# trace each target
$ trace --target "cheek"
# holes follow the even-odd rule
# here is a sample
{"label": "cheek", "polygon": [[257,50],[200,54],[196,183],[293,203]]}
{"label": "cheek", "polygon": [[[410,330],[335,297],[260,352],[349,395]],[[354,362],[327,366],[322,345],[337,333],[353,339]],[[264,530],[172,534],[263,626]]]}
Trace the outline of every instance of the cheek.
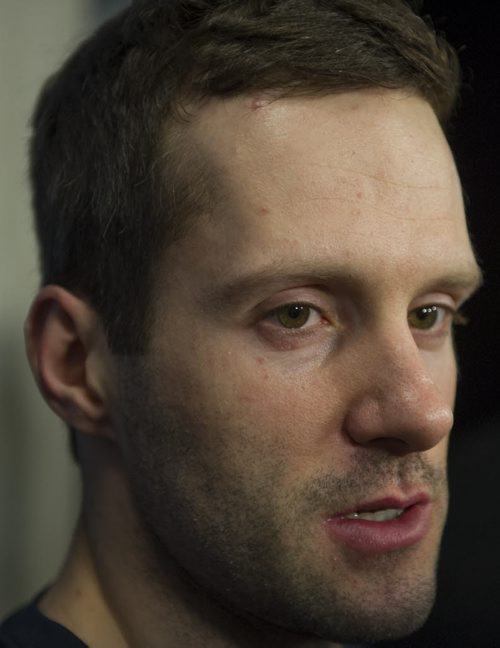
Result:
{"label": "cheek", "polygon": [[260,356],[253,355],[239,364],[220,362],[214,369],[209,382],[205,380],[204,408],[212,421],[211,429],[231,427],[231,435],[226,431],[226,443],[242,455],[256,453],[261,459],[265,456],[305,467],[309,462],[313,463],[323,451],[322,447],[327,431],[331,441],[332,431],[340,426],[342,416],[338,392],[324,381],[315,371],[292,372]]}

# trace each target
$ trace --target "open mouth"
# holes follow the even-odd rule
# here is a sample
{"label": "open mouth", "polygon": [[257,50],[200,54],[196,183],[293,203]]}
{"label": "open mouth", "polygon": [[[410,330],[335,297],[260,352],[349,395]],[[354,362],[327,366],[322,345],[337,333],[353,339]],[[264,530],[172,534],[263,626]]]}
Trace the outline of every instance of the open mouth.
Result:
{"label": "open mouth", "polygon": [[393,520],[398,518],[405,512],[405,508],[389,508],[372,511],[363,511],[355,512],[342,516],[346,519],[357,519],[378,522],[384,522]]}
{"label": "open mouth", "polygon": [[360,504],[355,508],[335,515],[326,520],[325,525],[331,538],[345,547],[365,555],[369,555],[398,550],[419,543],[427,533],[431,524],[431,514],[432,508],[430,498],[424,494],[418,494],[413,497],[405,498],[388,497],[369,503]]}

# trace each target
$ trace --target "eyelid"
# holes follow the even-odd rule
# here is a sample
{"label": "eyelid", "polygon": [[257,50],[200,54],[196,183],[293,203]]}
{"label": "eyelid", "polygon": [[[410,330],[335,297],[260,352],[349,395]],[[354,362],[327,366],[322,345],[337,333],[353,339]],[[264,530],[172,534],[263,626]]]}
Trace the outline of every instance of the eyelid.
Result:
{"label": "eyelid", "polygon": [[446,311],[451,314],[457,313],[466,300],[466,299],[461,300],[448,293],[435,291],[435,292],[426,293],[418,298],[413,300],[408,309],[408,314],[422,308],[435,306]]}
{"label": "eyelid", "polygon": [[457,323],[456,318],[460,317],[459,306],[446,303],[440,303],[437,301],[432,302],[428,301],[412,308],[408,312],[408,320],[410,316],[418,311],[426,308],[430,309],[437,308],[440,314],[437,322],[428,328],[415,326],[409,326],[417,337],[424,337],[441,336],[450,332],[453,325]]}
{"label": "eyelid", "polygon": [[[328,313],[328,309],[323,309],[318,305],[305,300],[296,299],[292,300],[286,299],[270,309],[264,309],[255,323],[255,329],[262,341],[272,349],[279,351],[293,351],[301,349],[317,349],[319,344],[323,346],[328,342],[328,348],[332,349],[332,344],[337,344],[341,330],[337,325],[332,313]],[[278,320],[278,312],[283,309],[295,305],[306,306],[310,311],[309,317],[303,325],[296,327],[290,327]],[[310,317],[314,318],[310,323]]]}
{"label": "eyelid", "polygon": [[327,313],[334,311],[335,305],[334,298],[330,293],[318,286],[302,286],[300,287],[287,289],[273,295],[258,304],[254,310],[260,317],[265,317],[266,314],[275,312],[281,308],[295,304],[301,304],[317,311],[321,314],[327,317]]}
{"label": "eyelid", "polygon": [[420,296],[412,301],[409,310],[414,310],[414,309],[432,305],[443,306],[452,309],[456,309],[461,305],[462,301],[461,299],[451,293],[445,291],[441,292],[437,290],[424,293]]}

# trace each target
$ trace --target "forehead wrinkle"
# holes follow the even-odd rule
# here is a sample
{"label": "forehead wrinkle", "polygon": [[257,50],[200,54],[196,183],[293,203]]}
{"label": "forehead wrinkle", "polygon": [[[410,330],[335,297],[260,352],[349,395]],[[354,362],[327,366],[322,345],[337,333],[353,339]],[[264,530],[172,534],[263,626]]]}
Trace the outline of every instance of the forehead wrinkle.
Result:
{"label": "forehead wrinkle", "polygon": [[[276,182],[273,176],[271,187],[273,191],[266,193],[269,188],[270,172],[275,171],[277,175],[281,174],[280,166],[275,163],[276,153],[275,142],[247,139],[252,134],[251,129],[247,131],[245,124],[251,125],[262,118],[262,113],[270,112],[266,108],[257,119],[246,106],[238,106],[233,101],[219,102],[214,103],[217,118],[213,124],[211,107],[204,106],[192,124],[196,128],[188,129],[192,144],[193,154],[199,155],[207,161],[211,168],[218,200],[217,209],[213,210],[208,219],[217,226],[206,230],[200,238],[200,250],[206,249],[207,243],[212,243],[220,252],[217,261],[217,268],[225,271],[223,276],[245,263],[244,259],[270,254],[271,259],[277,252],[271,248],[280,242],[280,233],[287,237],[300,248],[300,239],[295,240],[294,220],[290,216],[300,216],[300,214],[287,214],[283,208],[289,195],[290,181]],[[377,173],[380,166],[371,166],[375,173],[353,171],[344,165],[324,163],[315,155],[308,163],[317,164],[317,169],[342,169],[345,175],[350,174],[345,184],[349,184],[351,176],[357,173],[361,190],[364,183],[361,178],[366,178],[367,189],[364,193],[369,195],[371,186],[373,194],[388,194],[381,188],[403,184],[393,178],[379,177]],[[393,222],[408,222],[421,219],[423,227],[417,231],[423,233],[426,222],[451,222],[454,218],[446,218],[444,208],[452,206],[448,203],[441,206],[443,210],[435,208],[434,215],[428,217],[424,209],[419,208],[419,217],[413,209],[409,213],[385,210]],[[302,191],[294,193],[293,203],[304,201],[304,194],[311,192],[310,174],[305,180]],[[327,214],[319,214],[317,231],[321,233],[321,238],[316,241],[321,246],[325,239],[321,227],[325,228],[330,221]],[[456,176],[455,166],[451,163],[446,165],[448,171],[441,177],[449,179]],[[339,223],[336,234],[347,227],[352,229],[352,222],[344,218]],[[258,216],[258,209],[262,204],[262,199],[270,216],[265,218]],[[410,204],[408,200],[398,201],[405,194],[404,190],[399,197],[395,191],[394,196],[402,208]],[[300,162],[290,163],[289,157],[285,162],[285,166],[295,166],[307,170]],[[373,237],[375,233],[372,228],[364,231],[365,237]],[[262,160],[264,155],[272,164],[262,168]],[[382,214],[381,205],[376,204],[375,210]],[[441,194],[445,189],[439,185],[435,188]],[[267,144],[262,150],[256,145],[260,143]],[[412,266],[413,257],[408,259],[408,267]],[[421,186],[422,192],[433,187]],[[318,202],[322,199],[321,195],[315,195]],[[451,155],[446,154],[446,160],[452,160]],[[333,195],[331,199],[339,201],[339,197]],[[378,226],[378,221],[373,220],[373,227]],[[364,204],[372,207],[365,197]],[[457,207],[458,201],[453,200],[453,206]],[[232,226],[238,219],[238,228]],[[334,246],[329,252],[334,252],[338,246]],[[295,174],[291,180],[297,184]],[[405,183],[409,190],[414,187]],[[412,179],[417,176],[405,174]],[[363,202],[358,205],[363,209]],[[335,236],[331,240],[335,244]],[[244,241],[245,248],[241,249]],[[313,268],[312,275],[316,274]],[[202,283],[209,284],[208,280]],[[304,146],[305,141],[300,140]],[[334,187],[332,182],[332,194]]]}
{"label": "forehead wrinkle", "polygon": [[[236,191],[245,192],[250,189],[238,182],[238,169],[245,171],[245,178],[251,177],[251,186],[258,182],[263,190],[272,175],[274,189],[278,180],[280,185],[287,185],[286,178],[290,179],[289,174],[284,175],[279,157],[284,154],[281,143],[288,149],[290,144],[295,151],[296,143],[287,120],[284,126],[281,119],[276,122],[277,113],[298,110],[313,109],[312,113],[308,110],[305,114],[309,121],[315,115],[317,104],[312,98],[301,107],[289,98],[276,101],[263,102],[265,108],[253,109],[255,96],[212,100],[204,104],[197,112],[190,124],[190,133],[194,146],[211,165],[215,176],[218,195],[222,200]],[[349,176],[355,176],[379,183],[380,187],[384,186],[404,189],[446,191],[446,187],[432,182],[405,182],[397,177],[391,178],[391,164],[387,168],[388,172],[372,173],[344,165],[337,165],[308,158],[306,166],[319,170],[323,169]],[[450,152],[447,177],[455,184],[457,173]],[[293,155],[287,155],[286,169],[305,168],[304,162],[293,162]],[[412,158],[425,158],[427,162],[439,162],[412,150]],[[339,115],[332,111],[332,124],[337,123]],[[345,116],[345,108],[341,107],[340,116]],[[345,140],[340,150],[347,151]],[[263,159],[268,161],[263,173]],[[360,95],[355,92],[355,99],[359,100]],[[271,137],[274,146],[268,146]],[[287,191],[286,186],[282,186],[283,191]],[[260,96],[255,103],[259,104]]]}
{"label": "forehead wrinkle", "polygon": [[[361,207],[368,207],[378,214],[387,216],[392,220],[404,222],[456,222],[456,218],[452,215],[446,215],[412,216],[408,214],[400,215],[393,212],[387,209],[381,208],[375,201],[368,201],[364,199]],[[356,198],[346,198],[335,196],[328,196],[318,196],[293,199],[293,205],[327,202],[330,203],[351,205],[355,202]],[[380,233],[381,237],[385,237],[386,233]],[[332,212],[332,218],[336,217]]]}
{"label": "forehead wrinkle", "polygon": [[[328,163],[316,162],[311,162],[309,168],[331,170],[345,175],[352,176],[374,180],[379,183],[386,185],[404,189],[448,191],[448,187],[438,184],[425,184],[407,183],[390,179],[381,174],[374,174],[355,169]],[[291,168],[295,166],[301,168],[303,167],[303,163],[297,162],[298,163],[289,162],[287,166]],[[338,180],[343,176],[337,176]]]}

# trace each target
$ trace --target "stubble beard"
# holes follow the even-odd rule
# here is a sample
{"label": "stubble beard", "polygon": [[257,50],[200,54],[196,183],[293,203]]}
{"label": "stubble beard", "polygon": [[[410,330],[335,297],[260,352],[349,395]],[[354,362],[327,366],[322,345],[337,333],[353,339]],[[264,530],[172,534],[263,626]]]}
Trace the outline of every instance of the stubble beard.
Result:
{"label": "stubble beard", "polygon": [[[200,440],[215,434],[231,438],[245,435],[246,430],[210,427],[202,414],[169,405],[156,396],[152,375],[136,366],[131,372],[123,371],[122,427],[128,442],[126,457],[130,486],[147,540],[148,554],[143,561],[161,589],[163,577],[174,565],[190,585],[204,590],[217,604],[253,625],[276,627],[301,636],[346,643],[371,642],[407,635],[422,625],[431,610],[435,595],[435,576],[440,537],[446,513],[447,493],[445,468],[430,467],[419,454],[398,458],[382,454],[364,454],[354,471],[340,476],[332,473],[319,475],[284,492],[282,477],[285,467],[268,456],[257,466],[250,460],[244,474],[204,453]],[[342,510],[346,503],[363,499],[366,493],[399,481],[426,484],[441,507],[435,543],[423,559],[413,547],[366,559],[319,545],[316,524],[323,512]]]}

